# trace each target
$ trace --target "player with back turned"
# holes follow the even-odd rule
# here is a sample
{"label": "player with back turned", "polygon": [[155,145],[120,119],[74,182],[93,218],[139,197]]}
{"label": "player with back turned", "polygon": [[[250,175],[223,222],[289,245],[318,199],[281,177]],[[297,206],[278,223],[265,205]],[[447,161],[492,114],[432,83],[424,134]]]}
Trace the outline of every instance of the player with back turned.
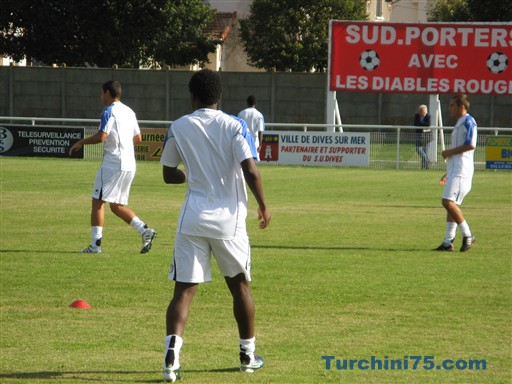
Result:
{"label": "player with back turned", "polygon": [[[246,182],[258,204],[259,227],[264,230],[270,222],[271,216],[265,201],[262,180],[255,161],[256,149],[250,133],[244,121],[217,109],[221,94],[221,82],[218,74],[209,70],[201,70],[192,76],[189,83],[190,98],[194,112],[178,119],[171,124],[161,159],[164,181],[168,184],[178,184],[187,182],[187,194],[181,209],[177,227],[169,279],[175,281],[173,297],[167,309],[163,377],[165,381],[174,381],[181,377],[180,353],[183,342],[183,334],[189,314],[190,307],[199,283],[211,281],[211,254],[213,254],[230,291],[233,301],[233,311],[238,328],[240,365],[241,371],[251,372],[262,367],[264,362],[262,358],[255,354],[256,342],[254,328],[254,304],[250,287],[251,250],[246,228],[247,202]],[[184,163],[185,173],[177,168],[180,163]]]}

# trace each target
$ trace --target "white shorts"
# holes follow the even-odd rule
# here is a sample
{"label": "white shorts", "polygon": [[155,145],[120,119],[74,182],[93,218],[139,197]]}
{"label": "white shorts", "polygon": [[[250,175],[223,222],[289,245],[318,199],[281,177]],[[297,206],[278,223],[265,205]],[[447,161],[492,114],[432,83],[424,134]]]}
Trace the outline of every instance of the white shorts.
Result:
{"label": "white shorts", "polygon": [[462,202],[466,195],[470,192],[472,185],[472,178],[455,177],[453,178],[448,178],[446,182],[443,195],[443,199],[454,201],[457,205],[461,205]]}
{"label": "white shorts", "polygon": [[100,167],[96,175],[92,197],[105,202],[113,203],[123,205],[127,205],[132,181],[133,181],[135,175],[135,171],[123,171],[101,167]]}
{"label": "white shorts", "polygon": [[231,278],[241,273],[245,274],[246,281],[251,281],[250,271],[251,263],[251,256],[249,240],[247,235],[231,240],[223,240],[205,237],[193,236],[177,233],[174,248],[174,252],[168,279],[186,283],[201,283],[211,281],[211,254],[213,254],[216,260],[222,275]]}

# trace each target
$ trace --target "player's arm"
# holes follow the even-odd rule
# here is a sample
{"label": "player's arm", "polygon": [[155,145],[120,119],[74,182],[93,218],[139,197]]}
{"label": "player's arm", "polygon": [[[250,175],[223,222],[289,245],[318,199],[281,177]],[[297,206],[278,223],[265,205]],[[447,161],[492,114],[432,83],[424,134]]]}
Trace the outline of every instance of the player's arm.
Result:
{"label": "player's arm", "polygon": [[466,152],[475,149],[475,146],[471,144],[463,144],[463,145],[450,149],[444,150],[442,153],[443,158],[445,159],[452,156]]}
{"label": "player's arm", "polygon": [[105,141],[108,136],[108,134],[100,130],[97,133],[87,138],[82,139],[77,142],[71,147],[69,151],[69,155],[71,155],[75,152],[79,150],[83,145],[100,143]]}
{"label": "player's arm", "polygon": [[169,167],[164,165],[163,168],[163,179],[166,184],[181,184],[185,182],[186,180],[186,176],[184,172],[176,167]]}
{"label": "player's arm", "polygon": [[186,182],[186,174],[182,170],[178,169],[178,165],[180,164],[181,160],[175,139],[170,128],[168,132],[164,143],[164,147],[162,153],[160,161],[163,167],[162,173],[164,182],[167,184],[181,184]]}
{"label": "player's arm", "polygon": [[259,147],[257,149],[259,153],[259,149],[260,149],[263,142],[263,131],[259,131],[258,134],[259,143]]}
{"label": "player's arm", "polygon": [[446,172],[441,178],[439,181],[439,184],[443,186],[446,185],[447,176]]}
{"label": "player's arm", "polygon": [[256,200],[258,205],[258,218],[260,221],[259,226],[262,230],[269,225],[271,219],[271,215],[266,205],[265,200],[263,186],[261,176],[256,164],[253,158],[249,158],[242,161],[241,164],[245,180]]}
{"label": "player's arm", "polygon": [[142,136],[140,132],[139,134],[138,134],[134,136],[133,137],[133,144],[135,145],[141,142],[142,140]]}
{"label": "player's arm", "polygon": [[263,117],[262,116],[260,122],[258,131],[260,146],[263,140],[263,133],[265,129],[265,122]]}
{"label": "player's arm", "polygon": [[464,125],[466,129],[466,136],[463,144],[457,147],[443,151],[442,155],[445,159],[449,157],[469,151],[476,149],[476,124],[472,118],[467,116]]}

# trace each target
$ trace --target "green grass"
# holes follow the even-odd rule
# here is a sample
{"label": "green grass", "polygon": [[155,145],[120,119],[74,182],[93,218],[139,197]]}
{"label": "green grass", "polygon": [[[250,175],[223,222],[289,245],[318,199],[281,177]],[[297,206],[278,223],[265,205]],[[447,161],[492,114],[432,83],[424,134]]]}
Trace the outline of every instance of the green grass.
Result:
{"label": "green grass", "polygon": [[[184,337],[182,360],[186,383],[511,383],[511,365],[512,319],[511,302],[511,256],[512,178],[510,172],[478,171],[462,209],[479,243],[468,253],[438,253],[429,251],[443,239],[445,213],[439,201],[443,190],[437,183],[442,172],[262,166],[267,198],[274,217],[269,229],[257,230],[256,205],[251,197],[248,224],[253,250],[253,292],[256,304],[257,349],[268,361],[264,369],[252,375],[237,372],[238,339],[228,291],[216,269],[213,282],[200,287]],[[140,238],[133,229],[107,211],[102,255],[81,255],[75,252],[88,244],[90,195],[98,161],[15,158],[1,157],[1,256],[0,383],[153,383],[160,382],[166,308],[173,289],[167,278],[177,217],[186,186],[164,186],[159,163],[139,163],[129,203],[139,216],[159,231],[152,250],[147,255],[139,255]],[[437,364],[446,359],[486,359],[487,370],[424,370],[421,363],[417,370],[327,370],[322,356],[335,356],[339,359],[399,359],[409,355],[434,356]],[[76,299],[84,299],[94,307],[86,311],[67,307]]]}

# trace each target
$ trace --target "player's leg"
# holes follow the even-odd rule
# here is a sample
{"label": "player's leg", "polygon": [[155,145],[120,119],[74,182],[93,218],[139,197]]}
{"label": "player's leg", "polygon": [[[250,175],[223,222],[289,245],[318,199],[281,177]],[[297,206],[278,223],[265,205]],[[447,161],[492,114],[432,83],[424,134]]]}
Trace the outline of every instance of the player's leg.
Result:
{"label": "player's leg", "polygon": [[110,203],[110,208],[113,213],[124,221],[128,224],[130,224],[134,217],[136,217],[135,213],[129,208],[123,205],[115,203]]}
{"label": "player's leg", "polygon": [[255,354],[256,342],[254,328],[255,307],[250,287],[251,278],[250,273],[251,255],[248,237],[245,235],[229,241],[223,240],[212,241],[212,249],[220,270],[224,277],[233,299],[233,311],[239,332],[239,343],[240,349],[239,353],[241,365],[241,371],[250,372],[260,368],[264,365],[264,358]]}
{"label": "player's leg", "polygon": [[233,299],[233,311],[238,327],[240,339],[252,339],[254,336],[254,325],[255,307],[250,288],[249,282],[245,279],[245,275],[242,273],[232,278],[224,277]]}
{"label": "player's leg", "polygon": [[[463,239],[462,245],[460,251],[464,252],[469,250],[474,242],[474,238],[461,210],[460,206],[465,197],[469,192],[471,188],[471,179],[458,177],[454,178],[448,178],[443,196],[442,203],[447,212],[446,235],[445,241],[443,243],[440,247],[445,247],[449,244],[447,242],[451,237],[451,243],[455,237],[456,229],[458,227],[462,233]],[[453,251],[453,243],[451,247]]]}
{"label": "player's leg", "polygon": [[101,199],[92,198],[91,209],[91,226],[95,226],[104,227],[104,208],[105,204],[104,201],[100,200]]}
{"label": "player's leg", "polygon": [[157,233],[154,229],[148,227],[148,225],[143,221],[129,208],[124,205],[115,203],[110,203],[110,208],[113,213],[135,229],[142,237],[142,245],[140,253],[147,253],[151,249],[153,240],[156,237]]}
{"label": "player's leg", "polygon": [[104,224],[104,208],[103,193],[104,177],[103,170],[100,166],[96,174],[92,194],[90,218],[91,230],[91,241],[88,247],[79,251],[82,253],[101,253],[101,242]]}
{"label": "player's leg", "polygon": [[174,294],[166,312],[166,336],[164,340],[164,356],[163,379],[168,382],[181,378],[180,352],[183,341],[182,337],[189,315],[191,305],[199,283],[211,280],[210,248],[208,242],[203,238],[177,233],[175,241],[173,258],[169,275],[169,280],[175,280]]}
{"label": "player's leg", "polygon": [[91,224],[91,241],[88,247],[79,251],[82,253],[101,253],[101,245],[102,235],[104,224],[104,202],[100,199],[92,197],[91,208],[90,220]]}
{"label": "player's leg", "polygon": [[172,299],[168,306],[166,313],[166,329],[167,335],[164,340],[164,360],[163,377],[164,381],[169,381],[173,382],[182,378],[180,359],[180,352],[183,342],[182,336],[189,316],[190,307],[196,292],[198,283],[186,283],[176,282]]}
{"label": "player's leg", "polygon": [[156,237],[157,233],[154,229],[148,227],[145,222],[138,218],[136,214],[131,209],[127,207],[131,185],[135,175],[135,171],[118,171],[111,175],[109,184],[105,191],[106,196],[104,199],[110,202],[110,207],[113,213],[135,229],[142,237],[142,245],[140,253],[146,253],[151,249],[153,239]]}
{"label": "player's leg", "polygon": [[166,327],[167,335],[177,335],[182,337],[189,315],[190,307],[198,287],[198,283],[190,283],[176,282],[175,285],[173,297],[167,309],[166,316]]}
{"label": "player's leg", "polygon": [[232,278],[226,276],[225,279],[233,299],[233,311],[237,324],[239,332],[239,338],[241,371],[246,372],[251,372],[264,366],[264,360],[262,357],[255,354],[256,344],[256,340],[254,330],[255,307],[250,287],[250,283],[247,281],[244,273],[241,273]]}
{"label": "player's leg", "polygon": [[457,217],[453,215],[450,210],[450,203],[455,201],[459,193],[459,185],[454,178],[447,178],[444,189],[442,199],[442,204],[446,211],[447,212],[445,228],[445,237],[442,243],[434,250],[441,251],[453,251],[454,249],[453,243],[456,235],[457,223]]}

